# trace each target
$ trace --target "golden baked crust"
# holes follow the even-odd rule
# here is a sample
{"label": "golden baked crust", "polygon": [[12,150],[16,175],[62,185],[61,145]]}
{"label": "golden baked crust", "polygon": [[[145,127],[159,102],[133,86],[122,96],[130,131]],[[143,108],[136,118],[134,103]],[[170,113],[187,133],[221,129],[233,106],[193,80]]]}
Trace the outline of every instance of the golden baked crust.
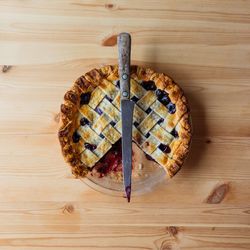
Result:
{"label": "golden baked crust", "polygon": [[[120,105],[120,92],[116,81],[119,80],[118,67],[116,66],[105,66],[99,69],[94,69],[77,79],[72,88],[64,95],[64,102],[61,106],[61,126],[58,133],[63,155],[66,161],[71,165],[73,174],[82,177],[86,175],[90,170],[103,156],[121,136]],[[180,169],[186,157],[190,147],[191,133],[190,115],[186,99],[180,87],[170,78],[164,74],[155,72],[151,69],[137,66],[131,66],[131,97],[136,100],[134,115],[133,139],[142,150],[149,155],[164,168],[170,177],[174,176]],[[155,89],[150,89],[150,84],[158,90],[162,90],[169,99],[170,104],[166,105],[157,96]],[[82,99],[82,95],[89,97],[89,101],[83,104]],[[88,144],[95,145],[94,149],[90,150],[87,147]],[[88,124],[82,124],[82,119],[86,120]]]}

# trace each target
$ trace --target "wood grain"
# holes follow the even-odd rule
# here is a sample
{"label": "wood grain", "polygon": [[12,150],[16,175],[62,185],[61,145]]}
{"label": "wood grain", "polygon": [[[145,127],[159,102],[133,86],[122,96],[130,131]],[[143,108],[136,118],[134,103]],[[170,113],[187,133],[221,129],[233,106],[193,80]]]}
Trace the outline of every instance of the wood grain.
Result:
{"label": "wood grain", "polygon": [[[53,249],[184,249],[250,249],[250,108],[250,1],[217,0],[205,1],[192,0],[122,1],[67,0],[57,1],[4,1],[0,1],[0,63],[2,67],[0,76],[0,249],[8,250]],[[131,204],[126,204],[125,199],[96,192],[88,187],[83,181],[74,179],[61,155],[56,133],[58,128],[60,104],[64,94],[76,78],[93,67],[117,63],[116,35],[123,31],[130,32],[132,36],[132,63],[151,67],[160,72],[164,72],[174,78],[184,90],[190,103],[195,134],[189,158],[180,173],[168,183],[162,183],[150,193],[134,197]]]}

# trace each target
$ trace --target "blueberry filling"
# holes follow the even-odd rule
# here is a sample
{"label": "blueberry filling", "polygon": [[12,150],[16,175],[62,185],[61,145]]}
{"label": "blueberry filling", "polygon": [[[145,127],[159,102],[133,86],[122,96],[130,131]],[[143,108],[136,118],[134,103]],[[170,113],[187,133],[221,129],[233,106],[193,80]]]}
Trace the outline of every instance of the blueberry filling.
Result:
{"label": "blueberry filling", "polygon": [[156,90],[156,86],[154,82],[155,81],[150,81],[152,80],[148,81],[144,81],[142,82],[142,86],[147,90],[155,91]]}
{"label": "blueberry filling", "polygon": [[165,153],[170,153],[171,151],[170,147],[168,145],[164,144],[160,144],[159,147],[159,149]]}
{"label": "blueberry filling", "polygon": [[172,134],[175,138],[179,137],[178,133],[175,129],[175,128],[171,131],[171,136]]}
{"label": "blueberry filling", "polygon": [[164,91],[160,89],[157,89],[155,93],[157,94],[155,95],[159,98],[157,99],[161,99],[164,95]]}
{"label": "blueberry filling", "polygon": [[149,155],[145,153],[144,153],[146,158],[151,161],[154,161],[154,159]]}
{"label": "blueberry filling", "polygon": [[146,110],[147,115],[148,114],[153,110],[149,107],[147,110]]}
{"label": "blueberry filling", "polygon": [[75,131],[72,136],[72,139],[74,143],[80,142],[79,141],[81,137],[77,132],[78,131]]}
{"label": "blueberry filling", "polygon": [[116,123],[113,121],[112,122],[111,120],[110,125],[114,127]]}
{"label": "blueberry filling", "polygon": [[147,133],[145,136],[147,139],[150,135],[150,133]]}
{"label": "blueberry filling", "polygon": [[95,110],[100,116],[103,112],[102,111],[102,110],[98,107],[96,107]]}
{"label": "blueberry filling", "polygon": [[120,89],[120,81],[118,79],[116,82],[116,84]]}
{"label": "blueberry filling", "polygon": [[139,123],[135,121],[134,123],[133,123],[136,128],[139,124]]}
{"label": "blueberry filling", "polygon": [[166,106],[167,105],[170,103],[170,99],[166,93],[165,95],[161,97],[162,98],[158,100],[162,103],[162,104]]}
{"label": "blueberry filling", "polygon": [[106,96],[106,99],[110,102],[112,102],[112,99],[110,97]]}
{"label": "blueberry filling", "polygon": [[97,146],[95,144],[85,143],[84,144],[85,148],[90,150],[91,151],[95,150]]}
{"label": "blueberry filling", "polygon": [[134,95],[131,99],[132,101],[136,103],[139,99],[140,98],[138,98],[135,96]]}
{"label": "blueberry filling", "polygon": [[170,114],[174,114],[176,111],[176,109],[175,104],[174,104],[171,102],[167,105],[168,111]]}
{"label": "blueberry filling", "polygon": [[160,124],[165,120],[162,118],[160,118],[157,123]]}
{"label": "blueberry filling", "polygon": [[122,172],[122,151],[121,140],[118,140],[107,153],[103,156],[101,160],[95,164],[94,168],[97,172],[100,175],[97,177],[101,178],[112,172]]}
{"label": "blueberry filling", "polygon": [[170,97],[169,99],[168,93],[165,92],[165,91],[158,89],[157,89],[155,93],[158,99],[162,104],[166,106],[167,105],[171,102]]}
{"label": "blueberry filling", "polygon": [[84,117],[82,119],[81,117],[80,124],[81,126],[88,125],[90,123],[89,120]]}
{"label": "blueberry filling", "polygon": [[100,134],[101,139],[102,138],[104,138],[106,137],[102,134]]}
{"label": "blueberry filling", "polygon": [[90,100],[91,94],[92,93],[89,92],[81,94],[80,99],[80,105],[88,104]]}

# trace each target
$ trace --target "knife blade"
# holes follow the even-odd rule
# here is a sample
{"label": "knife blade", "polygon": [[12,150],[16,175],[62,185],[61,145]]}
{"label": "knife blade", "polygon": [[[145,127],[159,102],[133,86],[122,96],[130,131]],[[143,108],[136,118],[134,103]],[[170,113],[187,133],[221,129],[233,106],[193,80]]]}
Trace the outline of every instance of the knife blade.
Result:
{"label": "knife blade", "polygon": [[123,175],[124,185],[126,196],[128,200],[128,202],[130,202],[131,190],[131,185],[132,165],[132,132],[133,114],[134,104],[132,101],[128,100],[122,100],[121,103],[122,124],[122,155]]}
{"label": "knife blade", "polygon": [[130,202],[131,192],[131,185],[132,163],[132,134],[133,116],[134,102],[130,101],[130,65],[131,43],[131,36],[127,33],[120,33],[118,36],[119,65],[120,86],[121,96],[121,111],[122,133],[122,156],[123,176],[124,188],[125,192],[128,202]]}

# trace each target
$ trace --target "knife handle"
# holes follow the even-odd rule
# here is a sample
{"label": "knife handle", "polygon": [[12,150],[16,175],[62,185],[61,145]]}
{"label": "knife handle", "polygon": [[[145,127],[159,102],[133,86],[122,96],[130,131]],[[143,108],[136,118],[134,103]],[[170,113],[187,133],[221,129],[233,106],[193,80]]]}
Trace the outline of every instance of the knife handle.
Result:
{"label": "knife handle", "polygon": [[120,33],[118,36],[118,44],[119,64],[119,72],[120,82],[121,96],[121,100],[128,99],[130,98],[130,65],[131,45],[131,37],[129,33]]}

